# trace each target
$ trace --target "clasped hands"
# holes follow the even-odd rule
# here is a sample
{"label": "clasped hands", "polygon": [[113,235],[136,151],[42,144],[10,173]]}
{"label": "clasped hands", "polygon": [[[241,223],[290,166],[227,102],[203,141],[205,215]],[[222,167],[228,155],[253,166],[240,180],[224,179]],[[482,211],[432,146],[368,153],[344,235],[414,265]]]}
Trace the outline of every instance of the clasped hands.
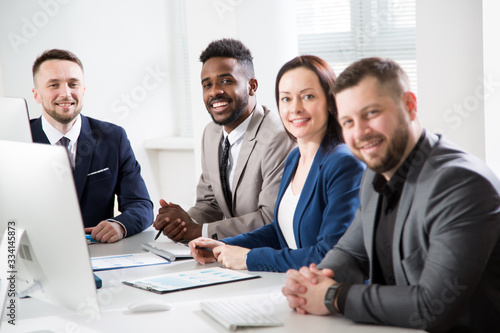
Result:
{"label": "clasped hands", "polygon": [[330,313],[323,302],[328,288],[337,281],[333,280],[334,272],[330,269],[318,269],[315,264],[311,264],[309,267],[305,266],[297,270],[291,269],[286,272],[287,279],[285,285],[282,289],[282,293],[286,297],[290,307],[301,314],[326,315]]}
{"label": "clasped hands", "polygon": [[200,236],[202,231],[202,225],[194,222],[186,211],[183,210],[179,205],[172,203],[168,203],[161,198],[160,203],[161,207],[157,216],[152,226],[157,230],[163,230],[163,234],[172,240],[177,242],[182,241],[189,241]]}
{"label": "clasped hands", "polygon": [[246,256],[250,249],[237,246],[228,245],[223,242],[208,238],[200,237],[188,243],[191,250],[191,254],[197,262],[202,264],[211,263],[217,261],[226,267],[231,269],[240,270],[247,269],[246,260]]}

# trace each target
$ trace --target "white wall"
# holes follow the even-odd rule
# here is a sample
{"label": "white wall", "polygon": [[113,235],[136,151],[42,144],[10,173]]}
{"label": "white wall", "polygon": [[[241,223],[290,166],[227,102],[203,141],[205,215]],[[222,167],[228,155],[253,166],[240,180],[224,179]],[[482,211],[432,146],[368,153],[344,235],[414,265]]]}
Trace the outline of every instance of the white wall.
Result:
{"label": "white wall", "polygon": [[[178,68],[172,58],[174,51],[172,22],[173,6],[171,0],[150,0],[141,2],[133,0],[22,0],[0,0],[0,94],[7,96],[21,96],[27,99],[32,117],[40,116],[41,110],[32,97],[31,65],[38,54],[49,48],[66,48],[76,53],[84,62],[87,87],[84,114],[113,122],[124,127],[128,133],[154,203],[166,194],[162,178],[165,174],[158,163],[161,158],[155,150],[146,150],[145,144],[161,137],[181,134],[176,125],[178,111],[185,108],[176,98],[179,92],[176,77]],[[500,47],[497,39],[500,23],[496,15],[500,10],[498,1],[442,0],[417,0],[417,53],[420,117],[427,128],[444,133],[448,138],[486,161],[500,175],[500,155],[497,151],[500,134],[496,127],[500,119],[500,82]],[[275,75],[283,63],[297,55],[294,0],[190,0],[184,2],[186,7],[191,110],[193,117],[194,172],[180,166],[181,177],[177,177],[178,186],[169,185],[169,189],[192,202],[194,186],[190,185],[190,192],[180,195],[184,178],[195,184],[201,172],[199,152],[201,134],[204,127],[211,120],[202,101],[199,54],[212,40],[228,37],[238,38],[252,50],[259,87],[257,95],[259,102],[275,110],[274,91]],[[178,201],[168,193],[168,199]]]}
{"label": "white wall", "polygon": [[199,61],[199,55],[211,41],[223,38],[236,38],[242,41],[250,50],[254,58],[254,66],[259,85],[257,96],[257,102],[277,111],[274,95],[274,83],[277,72],[284,63],[297,55],[298,51],[296,32],[295,2],[287,0],[245,0],[191,0],[186,2],[186,7],[189,50],[189,59],[191,66],[191,94],[193,110],[193,119],[195,150],[197,174],[201,174],[200,150],[200,142],[203,129],[207,123],[211,121],[202,99],[201,83],[200,79],[201,65]]}
{"label": "white wall", "polygon": [[170,32],[167,17],[170,2],[163,0],[134,1],[130,0],[88,0],[84,1],[66,0],[0,0],[0,57],[5,96],[25,97],[28,102],[31,118],[41,115],[41,108],[34,100],[31,93],[32,85],[31,67],[36,57],[45,50],[53,48],[64,48],[73,52],[83,61],[87,88],[82,113],[123,126],[126,130],[137,158],[142,167],[142,173],[153,201],[157,204],[159,195],[157,183],[158,173],[154,153],[150,158],[144,147],[144,141],[171,132],[174,128],[172,113],[173,107],[169,89],[174,82],[169,82],[169,74],[174,66],[169,59]]}
{"label": "white wall", "polygon": [[[282,64],[297,54],[294,2],[285,0],[191,0],[183,2],[186,6],[190,73],[180,74],[174,56],[173,28],[174,4],[172,0],[108,0],[104,1],[94,0],[0,0],[0,69],[0,95],[26,97],[32,118],[41,115],[41,107],[33,100],[31,67],[36,57],[46,49],[63,48],[74,52],[84,64],[87,89],[82,113],[123,126],[128,134],[156,209],[160,198],[188,205],[194,202],[195,185],[201,172],[199,153],[201,133],[205,125],[211,120],[202,101],[200,78],[201,65],[198,58],[203,49],[213,40],[225,37],[240,38],[253,52],[256,74],[259,81],[258,101],[275,110],[274,91],[275,75]],[[180,133],[177,124],[179,111],[187,108],[177,97],[181,91],[178,82],[179,75],[189,75],[190,81],[191,111],[193,115],[193,133]],[[179,148],[178,140],[162,140],[175,135],[192,136],[196,153],[190,157],[189,149],[170,149],[172,145]],[[181,146],[189,146],[185,139]]]}
{"label": "white wall", "polygon": [[2,65],[0,60],[0,96],[4,96],[3,87],[3,82]]}
{"label": "white wall", "polygon": [[425,127],[432,131],[442,133],[449,139],[468,151],[485,160],[485,133],[483,68],[482,11],[481,1],[459,0],[417,0],[416,5],[417,13],[417,62],[418,84],[418,111]]}
{"label": "white wall", "polygon": [[500,153],[498,147],[500,140],[500,132],[497,127],[500,122],[500,46],[498,42],[500,2],[493,0],[474,1],[466,0],[420,0],[416,2],[417,8],[417,57],[419,101],[419,112],[425,126],[434,131],[443,133],[451,140],[475,155],[485,160],[488,166],[500,177]]}
{"label": "white wall", "polygon": [[496,0],[483,0],[483,33],[484,55],[484,75],[488,82],[488,89],[484,90],[485,118],[486,152],[486,163],[500,176],[500,151],[499,147],[500,139],[500,132],[499,128],[500,122],[500,48],[499,38],[500,26],[500,21],[497,14],[500,13],[500,2]]}

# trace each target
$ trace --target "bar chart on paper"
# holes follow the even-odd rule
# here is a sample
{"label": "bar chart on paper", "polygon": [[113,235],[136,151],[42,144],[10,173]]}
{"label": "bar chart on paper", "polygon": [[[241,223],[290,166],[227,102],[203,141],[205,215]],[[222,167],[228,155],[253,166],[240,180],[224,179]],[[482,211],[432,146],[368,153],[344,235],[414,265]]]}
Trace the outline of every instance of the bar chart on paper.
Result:
{"label": "bar chart on paper", "polygon": [[115,269],[136,267],[140,266],[157,265],[166,264],[170,263],[170,262],[162,258],[151,253],[137,253],[133,254],[127,254],[115,256],[111,256],[95,257],[90,259],[91,261],[92,269],[95,271]]}
{"label": "bar chart on paper", "polygon": [[261,276],[253,275],[232,270],[215,267],[215,268],[196,270],[187,271],[155,276],[132,281],[123,281],[124,284],[139,288],[148,290],[159,293],[163,293],[194,288],[249,279],[258,278]]}

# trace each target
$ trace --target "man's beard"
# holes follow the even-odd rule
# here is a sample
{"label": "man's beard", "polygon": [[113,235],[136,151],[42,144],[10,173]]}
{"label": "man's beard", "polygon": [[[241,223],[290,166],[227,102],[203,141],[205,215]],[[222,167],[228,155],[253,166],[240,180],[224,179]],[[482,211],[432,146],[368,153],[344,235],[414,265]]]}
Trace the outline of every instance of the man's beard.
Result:
{"label": "man's beard", "polygon": [[391,170],[399,164],[405,152],[409,138],[409,134],[408,125],[404,120],[402,113],[399,113],[399,119],[397,128],[392,137],[390,141],[388,141],[388,146],[386,154],[378,159],[365,161],[360,153],[359,159],[363,161],[369,168],[376,172],[380,174]]}
{"label": "man's beard", "polygon": [[249,98],[248,93],[246,90],[245,93],[240,100],[239,98],[238,100],[238,104],[235,109],[231,112],[230,116],[224,120],[218,121],[214,118],[213,114],[209,112],[211,116],[214,123],[221,126],[230,124],[237,120],[238,120],[245,110],[249,103]]}

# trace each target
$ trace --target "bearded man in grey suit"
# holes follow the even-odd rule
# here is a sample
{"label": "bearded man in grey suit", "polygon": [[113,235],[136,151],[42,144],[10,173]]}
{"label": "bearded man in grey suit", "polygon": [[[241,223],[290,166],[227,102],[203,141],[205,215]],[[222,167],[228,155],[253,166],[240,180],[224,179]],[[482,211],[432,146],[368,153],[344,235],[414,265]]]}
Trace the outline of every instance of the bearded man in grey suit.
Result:
{"label": "bearded man in grey suit", "polygon": [[161,200],[159,212],[153,225],[158,230],[163,230],[163,234],[175,241],[189,241],[201,236],[219,239],[251,231],[271,222],[285,160],[294,145],[284,129],[277,111],[273,112],[257,103],[256,96],[258,82],[255,76],[251,53],[240,41],[232,39],[224,39],[211,42],[199,57],[202,64],[201,79],[204,103],[214,122],[206,126],[202,139],[202,172],[197,189],[196,203],[187,213],[178,205]]}
{"label": "bearded man in grey suit", "polygon": [[356,322],[389,325],[433,331],[474,332],[496,331],[500,325],[500,182],[482,161],[463,151],[442,137],[425,131],[418,122],[416,98],[410,91],[407,75],[394,61],[370,57],[354,63],[341,74],[334,85],[339,119],[345,140],[352,152],[368,166],[362,181],[360,193],[361,203],[353,223],[335,247],[329,251],[319,266],[302,267],[299,271],[290,270],[283,291],[291,307],[303,314],[308,313],[322,315],[338,312]]}

